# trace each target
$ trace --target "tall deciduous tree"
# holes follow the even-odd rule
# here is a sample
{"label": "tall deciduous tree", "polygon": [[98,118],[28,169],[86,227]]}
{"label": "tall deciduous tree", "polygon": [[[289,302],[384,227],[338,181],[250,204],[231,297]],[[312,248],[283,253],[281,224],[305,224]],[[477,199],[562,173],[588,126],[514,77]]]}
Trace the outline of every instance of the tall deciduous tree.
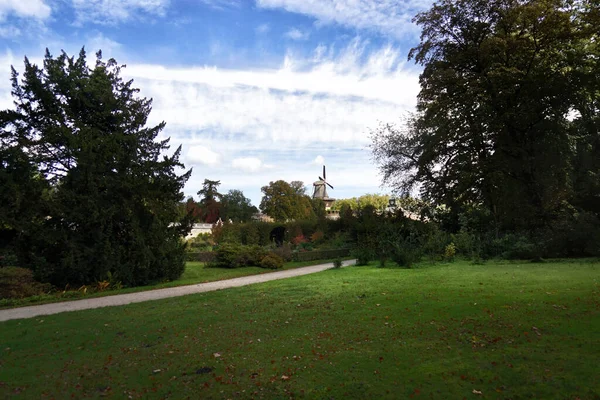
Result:
{"label": "tall deciduous tree", "polygon": [[251,200],[245,196],[241,190],[234,190],[229,191],[227,194],[223,195],[221,203],[222,203],[221,215],[224,220],[231,220],[235,222],[247,222],[251,220],[252,215],[258,212],[257,208],[251,204]]}
{"label": "tall deciduous tree", "polygon": [[[591,28],[598,17],[594,12],[593,1],[547,0],[440,0],[428,11],[418,15],[414,21],[422,27],[421,42],[408,56],[424,67],[420,79],[421,87],[416,114],[409,117],[404,126],[382,125],[373,132],[373,153],[387,181],[406,191],[418,186],[425,198],[457,208],[469,203],[483,204],[503,227],[509,229],[535,225],[553,217],[573,196],[573,144],[595,142],[598,130],[595,119],[599,94],[597,80],[590,72],[599,67],[599,60],[590,53],[597,50],[597,27]],[[583,176],[579,182],[593,192],[594,188]],[[574,111],[581,115],[572,121]],[[583,150],[581,163],[585,163]]]}
{"label": "tall deciduous tree", "polygon": [[312,205],[310,197],[304,195],[300,189],[305,186],[299,181],[293,186],[283,180],[272,182],[267,186],[260,188],[264,195],[259,208],[265,213],[277,221],[312,219],[316,218]]}
{"label": "tall deciduous tree", "polygon": [[[20,259],[21,265],[33,268],[40,278],[58,285],[85,284],[105,279],[108,273],[128,285],[144,284],[156,279],[175,279],[184,269],[184,249],[180,237],[190,228],[181,218],[178,207],[183,198],[182,188],[192,171],[177,176],[175,169],[183,166],[179,161],[180,147],[171,156],[163,155],[169,149],[168,140],[156,140],[166,123],[151,127],[145,126],[151,107],[151,100],[136,96],[139,90],[120,77],[121,68],[112,58],[105,63],[99,51],[93,68],[89,67],[83,49],[76,58],[63,53],[55,58],[47,51],[41,68],[25,59],[25,68],[22,78],[12,69],[12,91],[16,109],[2,113],[1,126],[2,179],[13,183],[16,193],[32,193],[29,201],[39,205],[43,215],[24,222],[19,217],[2,215],[1,225],[8,224],[19,229]],[[23,198],[10,199],[13,204],[22,204]],[[28,212],[22,218],[32,218]]]}

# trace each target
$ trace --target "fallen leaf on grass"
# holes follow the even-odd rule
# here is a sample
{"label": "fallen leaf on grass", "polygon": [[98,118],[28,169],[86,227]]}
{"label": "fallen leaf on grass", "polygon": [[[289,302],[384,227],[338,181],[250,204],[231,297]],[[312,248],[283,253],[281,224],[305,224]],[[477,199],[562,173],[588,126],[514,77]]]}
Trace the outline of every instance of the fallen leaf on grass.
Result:
{"label": "fallen leaf on grass", "polygon": [[472,393],[474,394],[481,395],[482,395],[482,392],[477,390],[473,389]]}
{"label": "fallen leaf on grass", "polygon": [[289,380],[289,376],[283,375],[281,376],[281,380]]}
{"label": "fallen leaf on grass", "polygon": [[219,353],[215,353],[212,355],[216,358],[221,357],[221,354]]}

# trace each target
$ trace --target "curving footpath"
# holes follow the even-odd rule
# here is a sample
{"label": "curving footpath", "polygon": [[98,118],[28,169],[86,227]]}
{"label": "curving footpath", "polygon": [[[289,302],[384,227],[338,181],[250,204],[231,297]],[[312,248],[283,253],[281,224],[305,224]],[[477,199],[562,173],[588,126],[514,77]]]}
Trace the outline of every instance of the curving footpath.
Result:
{"label": "curving footpath", "polygon": [[[66,312],[129,304],[162,299],[212,291],[282,279],[320,272],[333,267],[332,263],[317,265],[263,274],[205,283],[169,288],[150,290],[141,292],[64,302],[0,310],[0,321],[4,321],[16,319],[30,318],[42,315],[48,315]],[[347,260],[342,264],[346,266],[354,264],[356,260]]]}

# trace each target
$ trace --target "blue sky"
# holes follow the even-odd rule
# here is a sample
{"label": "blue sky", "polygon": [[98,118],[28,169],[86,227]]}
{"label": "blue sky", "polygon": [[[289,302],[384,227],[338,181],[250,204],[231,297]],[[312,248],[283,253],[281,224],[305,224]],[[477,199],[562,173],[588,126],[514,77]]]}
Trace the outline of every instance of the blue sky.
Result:
{"label": "blue sky", "polygon": [[10,108],[10,64],[22,71],[23,56],[39,63],[47,47],[53,55],[63,50],[75,55],[83,45],[91,54],[101,48],[105,59],[112,57],[126,66],[123,75],[134,80],[142,95],[155,99],[149,123],[167,122],[163,136],[170,137],[173,148],[182,144],[182,161],[194,171],[185,189],[186,195],[195,195],[205,178],[222,181],[221,192],[240,188],[257,206],[261,198],[260,188],[277,179],[304,181],[310,194],[324,162],[327,167],[327,178],[335,187],[329,196],[344,198],[370,193],[386,193],[368,149],[370,131],[381,122],[394,123],[415,106],[420,68],[407,60],[408,51],[418,43],[419,30],[411,21],[413,16],[431,5],[431,0],[31,0],[0,0],[0,108]]}

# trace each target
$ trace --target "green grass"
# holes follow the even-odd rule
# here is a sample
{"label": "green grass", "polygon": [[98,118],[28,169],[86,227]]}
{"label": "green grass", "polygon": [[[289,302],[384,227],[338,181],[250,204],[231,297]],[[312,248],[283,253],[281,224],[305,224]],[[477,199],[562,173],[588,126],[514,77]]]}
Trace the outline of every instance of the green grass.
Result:
{"label": "green grass", "polygon": [[[204,263],[198,262],[186,262],[186,267],[184,272],[178,280],[158,283],[151,285],[101,291],[94,291],[92,286],[87,291],[79,290],[75,290],[59,291],[51,293],[19,299],[0,299],[0,309],[45,304],[87,298],[93,298],[151,290],[172,287],[217,281],[247,276],[274,272],[279,270],[274,270],[257,267],[246,267],[234,269],[218,268],[206,268]],[[326,263],[334,261],[332,259],[326,260],[295,262],[286,262],[281,270],[285,270]]]}
{"label": "green grass", "polygon": [[115,398],[225,398],[334,398],[377,399],[381,398],[600,399],[598,364],[600,357],[600,262],[524,263],[491,263],[476,266],[465,262],[408,269],[365,267],[352,267],[273,282],[158,301],[0,323],[0,397],[20,392],[22,398],[98,398],[106,395]]}

